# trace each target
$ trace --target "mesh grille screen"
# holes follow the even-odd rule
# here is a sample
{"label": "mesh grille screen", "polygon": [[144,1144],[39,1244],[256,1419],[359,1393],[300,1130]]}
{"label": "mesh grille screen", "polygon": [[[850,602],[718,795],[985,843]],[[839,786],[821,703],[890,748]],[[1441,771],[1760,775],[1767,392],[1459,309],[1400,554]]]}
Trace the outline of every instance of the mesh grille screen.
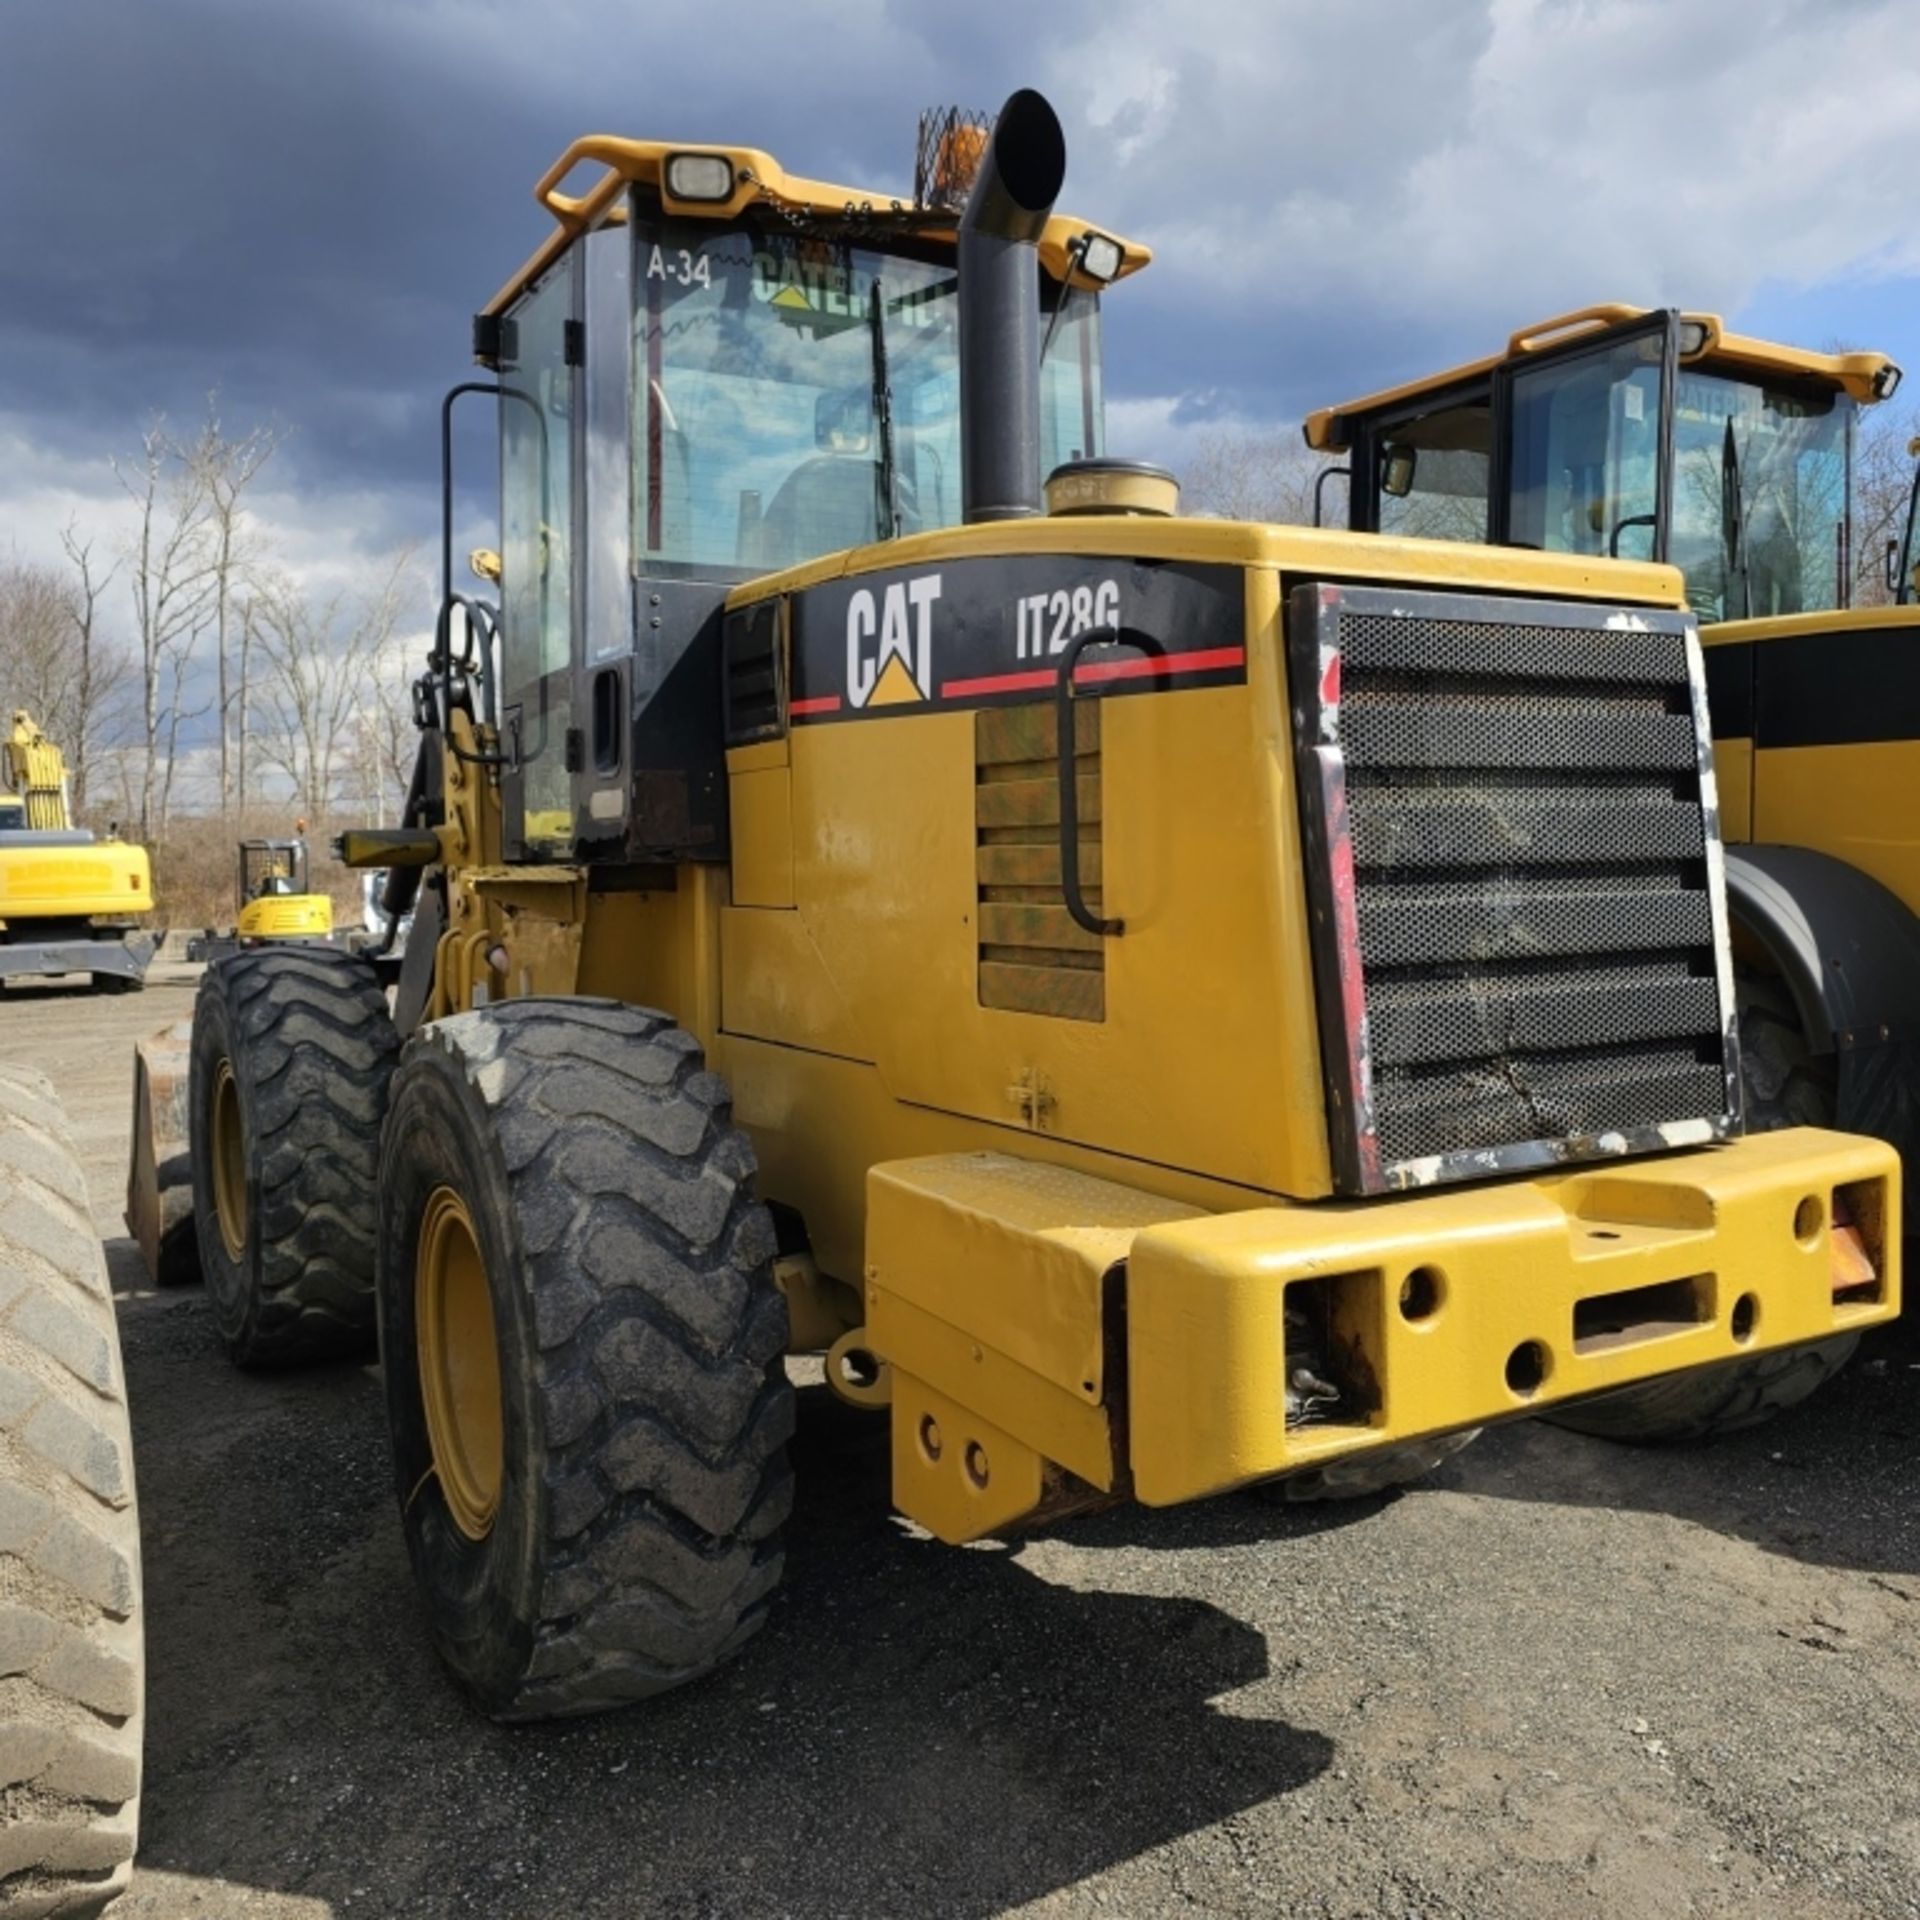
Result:
{"label": "mesh grille screen", "polygon": [[1608,627],[1605,610],[1351,588],[1299,588],[1290,621],[1294,686],[1319,690],[1297,710],[1334,1127],[1352,1129],[1348,1184],[1389,1186],[1405,1163],[1522,1147],[1548,1159],[1653,1144],[1649,1130],[1694,1120],[1723,1125],[1730,1102],[1707,849],[1714,827],[1703,797],[1704,755],[1686,627],[1674,614]]}

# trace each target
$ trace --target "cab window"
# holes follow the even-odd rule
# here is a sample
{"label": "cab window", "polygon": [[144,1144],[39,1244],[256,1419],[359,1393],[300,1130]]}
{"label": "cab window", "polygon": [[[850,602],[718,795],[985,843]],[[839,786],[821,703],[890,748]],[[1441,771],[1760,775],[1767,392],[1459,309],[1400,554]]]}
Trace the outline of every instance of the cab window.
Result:
{"label": "cab window", "polygon": [[1507,537],[1511,544],[1553,552],[1646,559],[1653,558],[1657,534],[1663,334],[1647,330],[1595,349],[1519,368],[1512,377],[1512,468]]}
{"label": "cab window", "polygon": [[[957,282],[953,265],[788,233],[636,218],[633,224],[635,551],[645,572],[704,576],[766,572],[884,537],[957,524],[961,516]],[[1041,386],[1048,463],[1100,450],[1097,303],[1069,294],[1050,342]],[[878,402],[889,395],[890,433]]]}
{"label": "cab window", "polygon": [[1376,526],[1381,533],[1475,543],[1487,538],[1492,436],[1490,401],[1480,398],[1409,418],[1382,429],[1374,441]]}
{"label": "cab window", "polygon": [[1670,557],[1684,572],[1691,606],[1712,621],[1829,610],[1840,605],[1842,533],[1848,516],[1848,447],[1853,404],[1843,395],[1826,392],[1799,394],[1709,372],[1682,368],[1677,385],[1674,431],[1675,480]]}

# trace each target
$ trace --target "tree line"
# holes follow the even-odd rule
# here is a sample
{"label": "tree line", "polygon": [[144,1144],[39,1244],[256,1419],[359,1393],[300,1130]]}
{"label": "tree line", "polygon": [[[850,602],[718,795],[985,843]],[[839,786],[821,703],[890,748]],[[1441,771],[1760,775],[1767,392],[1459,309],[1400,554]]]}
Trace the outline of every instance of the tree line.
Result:
{"label": "tree line", "polygon": [[398,634],[418,595],[409,551],[388,556],[360,591],[323,591],[303,581],[276,556],[251,501],[285,437],[272,425],[230,432],[211,399],[205,419],[186,437],[156,419],[112,470],[126,501],[109,531],[76,517],[61,532],[62,561],[0,560],[0,717],[24,707],[67,755],[75,811],[113,819],[140,841],[164,841],[182,810],[232,819],[264,804],[280,804],[319,823],[346,809],[385,817],[404,790],[413,755],[409,682],[418,665],[402,657]]}

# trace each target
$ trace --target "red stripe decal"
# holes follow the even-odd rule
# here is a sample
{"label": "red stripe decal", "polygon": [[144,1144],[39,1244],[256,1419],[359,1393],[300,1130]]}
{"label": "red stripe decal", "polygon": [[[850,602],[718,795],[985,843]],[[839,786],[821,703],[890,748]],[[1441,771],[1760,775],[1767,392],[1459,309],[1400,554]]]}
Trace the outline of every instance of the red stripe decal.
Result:
{"label": "red stripe decal", "polygon": [[[1176,675],[1241,667],[1245,662],[1245,647],[1226,647],[1166,656],[1142,656],[1111,662],[1093,662],[1076,668],[1075,685],[1089,685],[1113,680],[1172,677]],[[1058,673],[1047,668],[943,682],[940,689],[942,699],[1050,688],[1058,684]]]}
{"label": "red stripe decal", "polygon": [[842,700],[838,694],[804,699],[791,700],[789,704],[789,715],[802,716],[840,711]]}

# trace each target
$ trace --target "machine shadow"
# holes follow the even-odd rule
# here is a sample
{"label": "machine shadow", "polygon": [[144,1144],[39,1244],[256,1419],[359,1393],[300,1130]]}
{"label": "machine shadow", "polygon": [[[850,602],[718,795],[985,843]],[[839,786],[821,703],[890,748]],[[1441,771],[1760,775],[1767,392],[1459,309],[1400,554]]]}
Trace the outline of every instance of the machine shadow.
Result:
{"label": "machine shadow", "polygon": [[[1220,1701],[1270,1674],[1267,1640],[1244,1621],[1203,1600],[1077,1589],[1047,1581],[1002,1544],[955,1550],[913,1536],[888,1512],[886,1428],[816,1388],[803,1390],[787,1583],[768,1626],[740,1660],[703,1683],[624,1713],[569,1725],[501,1730],[470,1711],[427,1645],[393,1513],[377,1384],[363,1368],[227,1384],[226,1395],[253,1403],[183,1436],[162,1403],[206,1392],[221,1369],[205,1317],[183,1301],[150,1316],[130,1344],[135,1393],[177,1457],[149,1482],[150,1736],[145,1866],[331,1900],[342,1911],[497,1915],[997,1914],[1304,1785],[1332,1763],[1331,1739]],[[1287,1511],[1250,1509],[1230,1522],[1256,1539]],[[1082,1521],[1105,1545],[1125,1542],[1122,1515]]]}
{"label": "machine shadow", "polygon": [[1670,1515],[1810,1565],[1892,1577],[1920,1576],[1920,1328],[1909,1321],[1870,1332],[1851,1364],[1802,1403],[1765,1424],[1707,1442],[1653,1448],[1597,1439],[1531,1420],[1496,1428],[1459,1458],[1457,1486],[1474,1495]]}

